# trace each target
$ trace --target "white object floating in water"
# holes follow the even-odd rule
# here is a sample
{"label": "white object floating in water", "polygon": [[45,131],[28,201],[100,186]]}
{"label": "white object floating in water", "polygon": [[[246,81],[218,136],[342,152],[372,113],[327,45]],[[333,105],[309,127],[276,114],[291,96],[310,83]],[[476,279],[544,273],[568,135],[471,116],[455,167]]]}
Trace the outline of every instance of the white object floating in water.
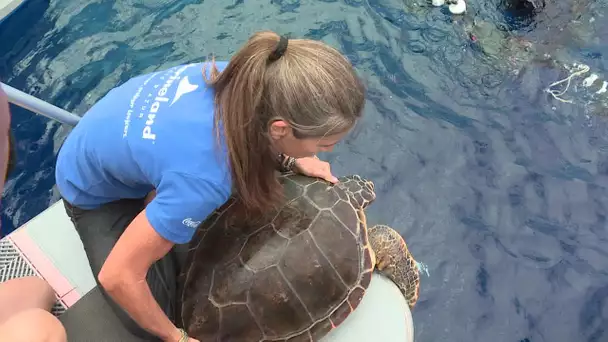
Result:
{"label": "white object floating in water", "polygon": [[596,90],[596,94],[600,94],[606,92],[608,87],[608,83],[607,81],[603,81],[602,87],[597,91]]}
{"label": "white object floating in water", "polygon": [[432,5],[437,7],[441,6],[445,4],[445,0],[432,0]]}
{"label": "white object floating in water", "polygon": [[449,11],[453,14],[463,14],[466,10],[466,4],[464,0],[457,0],[456,4],[450,4],[449,7]]}
{"label": "white object floating in water", "polygon": [[586,87],[588,87],[590,86],[599,78],[598,75],[594,74],[591,74],[591,75],[584,79],[582,85]]}

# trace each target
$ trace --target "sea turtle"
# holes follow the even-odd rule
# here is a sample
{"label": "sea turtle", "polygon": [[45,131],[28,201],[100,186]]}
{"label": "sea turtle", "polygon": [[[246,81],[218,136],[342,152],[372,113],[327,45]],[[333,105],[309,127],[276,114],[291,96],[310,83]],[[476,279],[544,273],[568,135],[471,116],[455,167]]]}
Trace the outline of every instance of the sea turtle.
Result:
{"label": "sea turtle", "polygon": [[178,308],[183,326],[189,335],[202,341],[317,341],[342,322],[359,304],[369,284],[374,269],[381,271],[398,286],[412,308],[419,297],[419,272],[416,263],[399,233],[384,224],[368,228],[364,209],[375,200],[374,184],[356,175],[342,177],[336,186],[319,179],[289,173],[279,176],[285,193],[283,205],[275,211],[255,220],[242,220],[235,213],[236,199],[232,198],[199,226],[191,244],[186,263],[185,271],[180,277],[181,300]]}
{"label": "sea turtle", "polygon": [[500,29],[495,23],[485,20],[477,18],[469,18],[464,23],[464,30],[470,39],[484,54],[487,59],[491,61],[493,65],[500,70],[510,70],[511,73],[518,74],[521,68],[527,65],[532,61],[540,57],[536,46],[531,41],[515,35],[508,31]]}
{"label": "sea turtle", "polygon": [[500,24],[491,19],[484,19],[478,14],[468,15],[454,20],[463,24],[464,32],[484,53],[488,58],[492,59],[498,69],[506,69],[516,74],[526,66],[537,63],[559,67],[574,63],[570,51],[575,46],[583,47],[588,45],[594,38],[594,21],[593,11],[588,8],[589,0],[576,0],[561,2],[546,2],[542,0],[509,0],[506,11],[510,13],[508,22],[517,26],[526,23],[518,32],[505,27],[506,21]]}
{"label": "sea turtle", "polygon": [[[496,24],[488,21],[471,18],[467,18],[464,22],[464,31],[475,45],[479,47],[488,63],[503,74],[521,75],[524,70],[532,70],[541,71],[544,66],[555,78],[550,82],[543,82],[548,87],[544,90],[553,96],[555,100],[562,102],[583,104],[587,113],[597,115],[604,115],[608,106],[608,99],[606,95],[608,87],[607,78],[600,74],[594,74],[590,67],[573,59],[568,45],[563,44],[565,37],[577,37],[582,40],[583,35],[589,31],[584,29],[581,21],[570,23],[568,28],[541,42],[535,42],[522,36],[518,36],[508,31],[500,29]],[[527,77],[541,77],[542,74],[537,75],[533,71],[520,80],[524,82],[539,83]],[[567,39],[571,44],[575,44],[572,39]]]}

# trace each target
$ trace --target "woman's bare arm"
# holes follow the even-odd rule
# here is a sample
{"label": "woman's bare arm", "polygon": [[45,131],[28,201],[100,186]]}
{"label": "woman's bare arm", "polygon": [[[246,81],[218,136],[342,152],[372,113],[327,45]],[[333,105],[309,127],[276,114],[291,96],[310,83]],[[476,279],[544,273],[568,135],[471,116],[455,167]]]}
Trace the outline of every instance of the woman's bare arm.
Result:
{"label": "woman's bare arm", "polygon": [[153,228],[146,217],[145,210],[140,213],[126,229],[108,256],[98,276],[99,282],[113,299],[144,329],[160,337],[165,341],[177,341],[181,338],[180,330],[172,323],[159,306],[152,294],[146,279],[146,275],[152,264],[163,257],[170,251],[174,244],[160,236]]}

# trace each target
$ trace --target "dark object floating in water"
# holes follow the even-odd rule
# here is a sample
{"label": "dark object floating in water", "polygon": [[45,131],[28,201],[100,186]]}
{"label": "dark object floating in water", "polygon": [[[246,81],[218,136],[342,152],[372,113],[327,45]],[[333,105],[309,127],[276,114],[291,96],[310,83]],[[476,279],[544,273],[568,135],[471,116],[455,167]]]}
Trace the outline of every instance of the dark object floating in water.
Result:
{"label": "dark object floating in water", "polygon": [[545,0],[505,0],[505,8],[507,12],[513,17],[517,19],[525,19],[533,17],[542,10],[545,6]]}

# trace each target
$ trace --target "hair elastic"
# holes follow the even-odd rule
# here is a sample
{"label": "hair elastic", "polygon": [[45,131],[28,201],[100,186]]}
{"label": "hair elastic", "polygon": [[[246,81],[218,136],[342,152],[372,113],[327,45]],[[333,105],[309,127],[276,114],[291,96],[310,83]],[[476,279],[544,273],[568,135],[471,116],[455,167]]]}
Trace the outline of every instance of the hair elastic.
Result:
{"label": "hair elastic", "polygon": [[272,62],[277,60],[281,58],[284,54],[288,46],[288,38],[284,36],[280,36],[280,39],[275,48],[271,53],[268,59]]}

